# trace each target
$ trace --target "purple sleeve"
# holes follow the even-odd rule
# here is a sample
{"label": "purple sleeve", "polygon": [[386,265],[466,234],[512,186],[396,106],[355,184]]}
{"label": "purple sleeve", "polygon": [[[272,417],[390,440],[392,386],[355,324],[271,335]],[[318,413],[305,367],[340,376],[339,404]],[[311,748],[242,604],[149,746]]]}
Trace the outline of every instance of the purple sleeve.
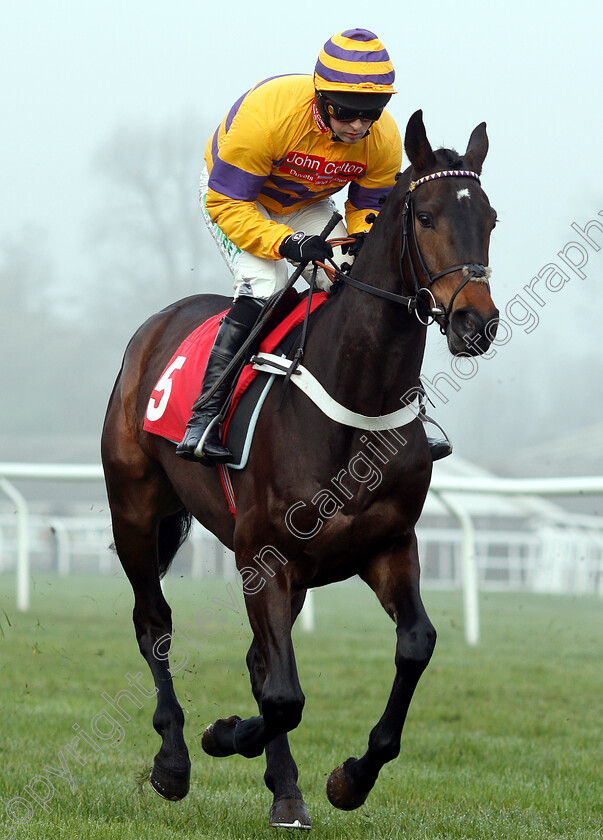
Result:
{"label": "purple sleeve", "polygon": [[256,200],[266,179],[264,175],[254,175],[232,164],[227,163],[217,157],[211,171],[208,187],[216,192],[233,199],[248,201]]}
{"label": "purple sleeve", "polygon": [[349,187],[348,196],[349,200],[354,207],[358,209],[364,209],[377,211],[381,211],[381,204],[379,200],[381,196],[387,196],[393,187],[366,188],[361,186],[356,182],[352,182]]}

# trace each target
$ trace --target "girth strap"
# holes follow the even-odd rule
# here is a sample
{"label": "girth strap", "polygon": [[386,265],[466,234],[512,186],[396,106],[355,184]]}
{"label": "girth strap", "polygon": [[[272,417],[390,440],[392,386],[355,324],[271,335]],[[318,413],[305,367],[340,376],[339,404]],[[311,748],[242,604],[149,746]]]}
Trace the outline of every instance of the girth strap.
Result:
{"label": "girth strap", "polygon": [[[309,370],[299,363],[291,375],[291,381],[311,399],[324,414],[332,420],[341,424],[360,429],[374,431],[384,431],[388,429],[397,429],[409,424],[420,414],[420,400],[418,394],[412,402],[396,411],[386,415],[370,416],[364,415],[351,411],[331,397]],[[251,358],[254,369],[274,373],[278,375],[286,375],[294,361],[268,353],[259,353]]]}

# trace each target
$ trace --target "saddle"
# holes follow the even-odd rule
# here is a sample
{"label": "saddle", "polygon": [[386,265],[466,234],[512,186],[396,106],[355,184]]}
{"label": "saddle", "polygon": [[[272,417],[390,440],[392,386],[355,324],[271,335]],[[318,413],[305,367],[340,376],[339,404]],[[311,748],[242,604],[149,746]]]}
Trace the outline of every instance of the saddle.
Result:
{"label": "saddle", "polygon": [[[179,346],[160,376],[150,397],[143,426],[144,430],[176,443],[181,440],[191,413],[192,406],[199,394],[208,357],[225,310],[210,318],[194,330]],[[261,409],[275,378],[273,373],[258,371],[248,362],[242,369],[233,388],[229,407],[223,424],[222,435],[224,442],[233,453],[233,461],[226,466],[233,469],[243,469],[247,462],[256,423]],[[257,351],[282,356],[288,353],[299,336],[307,309],[307,298],[292,289],[287,292],[259,337]],[[327,301],[327,292],[314,292],[310,304],[311,315]]]}

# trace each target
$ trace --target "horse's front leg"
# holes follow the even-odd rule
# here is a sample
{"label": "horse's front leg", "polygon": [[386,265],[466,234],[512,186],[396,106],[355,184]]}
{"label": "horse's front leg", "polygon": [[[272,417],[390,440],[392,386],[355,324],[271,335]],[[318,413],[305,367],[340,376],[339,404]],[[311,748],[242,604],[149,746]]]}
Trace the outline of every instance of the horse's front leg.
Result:
{"label": "horse's front leg", "polygon": [[238,753],[249,758],[261,755],[267,744],[279,735],[289,732],[299,724],[305,700],[298,677],[291,636],[292,618],[291,595],[288,578],[283,569],[278,569],[274,577],[266,581],[259,591],[245,594],[246,606],[252,630],[263,662],[264,672],[261,690],[258,700],[261,715],[244,720],[236,716],[216,721],[205,730],[201,745],[208,754],[220,757]]}
{"label": "horse's front leg", "polygon": [[436,632],[425,611],[419,593],[419,565],[416,538],[413,532],[402,544],[368,564],[362,576],[375,592],[386,611],[395,622],[397,639],[395,657],[396,673],[393,686],[384,714],[370,734],[367,752],[359,759],[350,758],[332,772],[327,783],[327,796],[333,806],[346,810],[352,810],[363,804],[374,785],[382,766],[398,756],[405,718],[416,686],[431,657],[436,642]]}
{"label": "horse's front leg", "polygon": [[[264,776],[266,785],[273,795],[273,801],[270,811],[269,824],[276,827],[301,828],[311,828],[311,821],[302,795],[297,785],[298,775],[297,767],[291,753],[287,734],[280,734],[266,745],[266,770]],[[261,713],[261,698],[266,675],[263,659],[258,642],[254,639],[247,656],[247,663],[253,693]],[[306,591],[297,594],[292,600],[292,623],[294,623],[304,603]]]}

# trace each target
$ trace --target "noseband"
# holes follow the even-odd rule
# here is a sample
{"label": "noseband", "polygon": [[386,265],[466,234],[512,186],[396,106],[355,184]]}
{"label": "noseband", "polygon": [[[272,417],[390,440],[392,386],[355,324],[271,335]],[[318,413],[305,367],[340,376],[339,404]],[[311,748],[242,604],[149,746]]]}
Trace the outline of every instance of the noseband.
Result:
{"label": "noseband", "polygon": [[[414,208],[411,194],[422,184],[442,178],[453,177],[465,177],[474,179],[480,184],[479,176],[471,170],[443,170],[423,177],[411,182],[405,196],[402,217],[402,242],[400,254],[400,272],[404,276],[403,260],[407,254],[414,291],[414,295],[402,295],[376,288],[353,278],[342,272],[336,271],[337,277],[345,283],[372,294],[406,305],[409,312],[414,312],[418,320],[426,326],[434,321],[438,322],[442,333],[446,334],[454,301],[459,293],[469,281],[487,284],[492,270],[484,265],[468,263],[454,266],[432,275],[427,269],[417,242],[414,220]],[[432,285],[441,278],[456,271],[462,271],[463,279],[454,292],[446,309],[438,306],[431,290]],[[420,283],[411,254],[411,245],[415,252],[420,268],[426,279],[427,286]],[[425,313],[425,301],[420,297],[424,292],[431,300],[431,306],[427,302],[427,312]],[[423,320],[424,313],[428,318]]]}

